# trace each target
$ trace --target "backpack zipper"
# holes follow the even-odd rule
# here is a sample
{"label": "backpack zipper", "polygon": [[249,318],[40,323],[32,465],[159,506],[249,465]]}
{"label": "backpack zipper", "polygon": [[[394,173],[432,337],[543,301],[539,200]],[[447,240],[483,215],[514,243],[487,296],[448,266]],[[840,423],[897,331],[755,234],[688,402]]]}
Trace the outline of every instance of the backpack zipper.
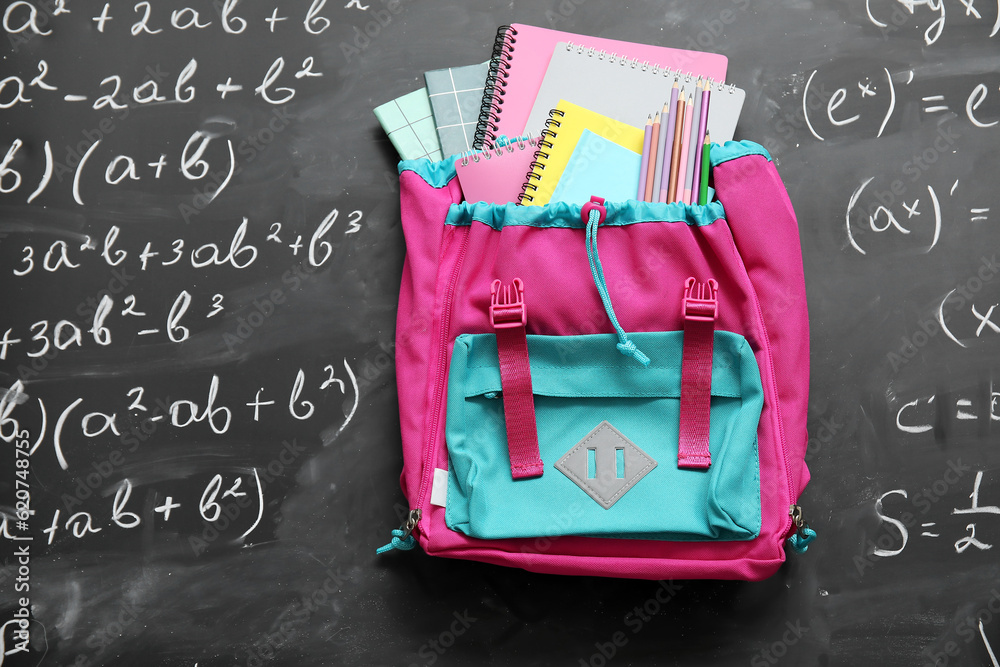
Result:
{"label": "backpack zipper", "polygon": [[[421,482],[418,494],[418,508],[424,505],[430,476],[428,473],[433,467],[431,456],[440,425],[440,416],[447,380],[447,369],[448,365],[447,346],[450,334],[452,310],[455,290],[463,266],[469,238],[468,230],[461,241],[458,255],[447,286],[443,303],[438,348],[440,352],[434,389],[430,428],[425,441],[421,461],[427,468],[421,471]],[[421,518],[420,511],[416,509],[417,513],[412,530],[417,527]]]}

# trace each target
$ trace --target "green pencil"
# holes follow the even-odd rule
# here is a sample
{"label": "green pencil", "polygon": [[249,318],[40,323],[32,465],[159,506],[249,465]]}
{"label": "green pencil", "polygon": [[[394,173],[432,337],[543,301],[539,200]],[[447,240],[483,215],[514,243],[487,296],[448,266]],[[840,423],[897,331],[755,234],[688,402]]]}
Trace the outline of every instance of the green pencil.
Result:
{"label": "green pencil", "polygon": [[709,157],[711,141],[710,135],[706,133],[703,149],[701,164],[700,193],[699,202],[702,205],[707,205],[708,200]]}

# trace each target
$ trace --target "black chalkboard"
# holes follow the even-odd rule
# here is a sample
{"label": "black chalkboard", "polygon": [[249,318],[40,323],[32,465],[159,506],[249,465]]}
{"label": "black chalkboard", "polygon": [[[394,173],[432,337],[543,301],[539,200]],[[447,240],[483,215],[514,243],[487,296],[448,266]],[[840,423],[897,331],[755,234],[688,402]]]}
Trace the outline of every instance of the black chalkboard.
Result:
{"label": "black chalkboard", "polygon": [[[562,0],[520,4],[366,0],[116,2],[35,0],[4,3],[0,91],[0,352],[3,542],[0,588],[3,664],[28,665],[613,665],[997,665],[1000,651],[1000,388],[1000,287],[993,177],[1000,132],[998,5],[981,0],[801,2],[744,0],[620,3]],[[487,60],[497,26],[513,22],[726,54],[730,80],[748,92],[737,136],[759,142],[771,151],[799,216],[812,326],[809,486],[801,502],[820,539],[767,582],[647,582],[549,576],[408,552],[374,557],[404,510],[393,356],[396,300],[403,255],[394,152],[371,108],[421,86],[424,71]]]}

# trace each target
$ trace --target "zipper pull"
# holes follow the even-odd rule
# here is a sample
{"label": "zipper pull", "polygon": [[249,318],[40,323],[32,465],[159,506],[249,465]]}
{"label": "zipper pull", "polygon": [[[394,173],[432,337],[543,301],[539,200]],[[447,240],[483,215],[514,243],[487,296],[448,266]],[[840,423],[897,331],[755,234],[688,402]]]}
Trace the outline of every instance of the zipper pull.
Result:
{"label": "zipper pull", "polygon": [[802,508],[796,504],[792,504],[789,509],[789,514],[796,529],[794,534],[787,539],[793,550],[799,553],[806,553],[809,544],[817,537],[816,532],[810,528],[808,524],[805,520]]}
{"label": "zipper pull", "polygon": [[377,555],[396,549],[406,551],[413,549],[417,544],[416,540],[411,534],[416,527],[422,513],[420,509],[410,509],[406,519],[400,527],[391,531],[392,537],[391,542],[375,550]]}

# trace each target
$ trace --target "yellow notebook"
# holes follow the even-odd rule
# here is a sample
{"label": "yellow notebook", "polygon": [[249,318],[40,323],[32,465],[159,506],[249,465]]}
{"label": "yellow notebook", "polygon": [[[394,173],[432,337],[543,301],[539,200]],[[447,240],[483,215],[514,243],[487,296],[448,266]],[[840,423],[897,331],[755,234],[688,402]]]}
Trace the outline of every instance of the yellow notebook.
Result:
{"label": "yellow notebook", "polygon": [[[539,141],[535,159],[522,187],[521,205],[544,205],[550,202],[554,191],[585,129],[636,153],[642,153],[644,136],[643,130],[602,115],[561,99],[554,110],[550,111],[546,126]],[[594,168],[600,168],[600,161],[595,161]]]}

